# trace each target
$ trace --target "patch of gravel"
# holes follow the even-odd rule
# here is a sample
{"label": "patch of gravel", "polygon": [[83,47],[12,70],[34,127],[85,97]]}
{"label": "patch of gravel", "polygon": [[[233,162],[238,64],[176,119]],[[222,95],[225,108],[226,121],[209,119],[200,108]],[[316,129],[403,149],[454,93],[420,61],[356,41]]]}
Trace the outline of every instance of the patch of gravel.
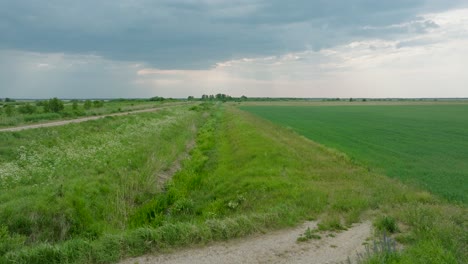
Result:
{"label": "patch of gravel", "polygon": [[149,255],[125,260],[120,264],[127,264],[174,263],[181,264],[185,263],[189,264],[232,263],[315,263],[320,264],[343,263],[347,261],[348,257],[355,261],[358,252],[362,253],[366,250],[363,244],[372,234],[372,226],[370,222],[366,222],[355,225],[345,231],[337,233],[320,233],[321,239],[314,239],[304,242],[297,242],[297,238],[308,228],[312,229],[316,228],[316,222],[308,222],[298,227],[293,229],[278,231],[263,235],[256,235],[256,236],[216,243],[205,247],[185,249],[169,254]]}

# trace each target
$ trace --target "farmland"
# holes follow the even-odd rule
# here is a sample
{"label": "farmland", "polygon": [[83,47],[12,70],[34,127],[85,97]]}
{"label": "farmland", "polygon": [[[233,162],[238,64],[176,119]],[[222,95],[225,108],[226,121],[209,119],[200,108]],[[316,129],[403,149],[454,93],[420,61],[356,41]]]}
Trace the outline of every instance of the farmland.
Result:
{"label": "farmland", "polygon": [[[300,136],[295,132],[227,104],[215,103],[204,103],[196,106],[176,106],[155,112],[114,117],[57,127],[1,133],[0,164],[1,187],[0,200],[0,263],[112,263],[131,256],[161,252],[167,249],[204,244],[297,225],[307,220],[318,220],[318,231],[326,230],[336,232],[344,231],[354,223],[369,219],[373,221],[377,232],[385,230],[394,233],[394,238],[408,249],[386,256],[396,263],[463,263],[466,258],[466,209],[463,205],[448,203],[423,190],[408,186],[379,172],[352,161],[344,154]],[[169,177],[166,183],[157,180],[161,175]],[[189,158],[179,160],[188,151]],[[393,221],[399,226],[387,225]],[[196,145],[188,150],[192,141]]]}
{"label": "farmland", "polygon": [[426,189],[451,201],[468,202],[468,104],[431,104],[425,103],[417,105],[406,104],[402,105],[335,105],[305,106],[246,106],[241,108],[274,122],[291,128],[310,139],[345,153],[354,161],[370,170],[375,170],[389,176],[397,178],[406,183]]}

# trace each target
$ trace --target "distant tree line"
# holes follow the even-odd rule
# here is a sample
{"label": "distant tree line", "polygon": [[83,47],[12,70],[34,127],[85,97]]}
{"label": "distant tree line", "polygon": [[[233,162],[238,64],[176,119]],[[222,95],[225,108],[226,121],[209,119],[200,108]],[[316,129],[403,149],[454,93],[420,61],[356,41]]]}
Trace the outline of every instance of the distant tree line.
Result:
{"label": "distant tree line", "polygon": [[[219,93],[215,95],[209,95],[203,94],[200,100],[205,101],[221,101],[225,102],[230,101],[243,101],[247,100],[247,97],[243,95],[243,96],[237,98],[232,96],[220,93]],[[188,98],[189,102],[190,100],[194,100],[194,98],[193,96],[189,96]]]}

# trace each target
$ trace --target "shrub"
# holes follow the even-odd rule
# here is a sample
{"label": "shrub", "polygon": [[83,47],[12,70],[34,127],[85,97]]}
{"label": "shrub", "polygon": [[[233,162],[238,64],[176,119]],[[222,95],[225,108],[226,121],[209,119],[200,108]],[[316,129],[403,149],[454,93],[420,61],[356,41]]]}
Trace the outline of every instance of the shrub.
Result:
{"label": "shrub", "polygon": [[156,97],[152,97],[148,100],[151,101],[163,101],[166,99],[162,97],[154,96]]}
{"label": "shrub", "polygon": [[77,100],[73,100],[72,103],[72,109],[76,111],[77,109],[78,111],[78,101]]}
{"label": "shrub", "polygon": [[392,217],[388,216],[385,216],[378,218],[374,224],[379,231],[386,231],[390,233],[395,233],[399,231],[398,226],[396,220]]}
{"label": "shrub", "polygon": [[93,101],[93,106],[96,108],[100,108],[104,106],[104,102],[101,100],[97,100]]}
{"label": "shrub", "polygon": [[28,103],[21,105],[18,109],[19,112],[23,114],[32,114],[36,112],[36,106],[32,105]]}
{"label": "shrub", "polygon": [[5,112],[7,116],[12,116],[14,114],[15,110],[13,106],[9,105],[5,105],[4,108]]}
{"label": "shrub", "polygon": [[59,99],[55,97],[51,99],[50,99],[48,103],[49,111],[52,112],[57,113],[63,110],[64,109],[64,105],[62,101]]}
{"label": "shrub", "polygon": [[92,104],[91,100],[86,100],[84,103],[83,107],[85,108],[83,109],[89,110],[91,108]]}

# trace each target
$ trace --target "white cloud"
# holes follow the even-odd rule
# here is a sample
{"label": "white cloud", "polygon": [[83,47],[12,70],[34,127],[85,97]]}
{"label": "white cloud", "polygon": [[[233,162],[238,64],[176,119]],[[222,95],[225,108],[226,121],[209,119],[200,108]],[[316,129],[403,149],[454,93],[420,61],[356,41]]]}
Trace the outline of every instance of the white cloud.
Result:
{"label": "white cloud", "polygon": [[[176,74],[181,82],[172,84],[190,87],[199,84],[204,87],[215,87],[235,91],[233,95],[247,94],[253,96],[345,97],[468,97],[468,92],[465,62],[468,61],[468,39],[467,28],[468,8],[437,14],[422,15],[422,21],[431,21],[439,26],[430,26],[428,30],[420,34],[409,36],[405,35],[398,39],[392,40],[375,39],[359,41],[319,51],[307,51],[295,53],[289,53],[279,56],[259,58],[249,58],[220,62],[212,70],[198,71],[155,71],[155,79],[162,75]],[[409,22],[404,25],[413,26],[416,22]],[[238,92],[236,86],[243,86],[242,90]]]}

